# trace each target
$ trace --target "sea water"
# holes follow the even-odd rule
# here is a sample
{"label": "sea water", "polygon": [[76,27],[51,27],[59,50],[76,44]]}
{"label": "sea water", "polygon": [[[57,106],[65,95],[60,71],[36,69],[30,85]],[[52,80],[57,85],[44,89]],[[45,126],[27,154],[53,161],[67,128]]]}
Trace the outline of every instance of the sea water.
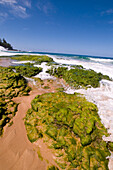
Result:
{"label": "sea water", "polygon": [[23,52],[15,51],[17,52],[11,51],[4,51],[0,50],[0,56],[5,56],[22,55],[46,55],[52,58],[53,58],[53,60],[57,63],[63,65],[61,64],[70,65],[81,65],[85,68],[87,69],[91,69],[97,72],[101,72],[103,74],[107,75],[111,78],[113,79],[113,57],[105,57],[91,56],[71,54],[66,54],[52,53],[36,52]]}

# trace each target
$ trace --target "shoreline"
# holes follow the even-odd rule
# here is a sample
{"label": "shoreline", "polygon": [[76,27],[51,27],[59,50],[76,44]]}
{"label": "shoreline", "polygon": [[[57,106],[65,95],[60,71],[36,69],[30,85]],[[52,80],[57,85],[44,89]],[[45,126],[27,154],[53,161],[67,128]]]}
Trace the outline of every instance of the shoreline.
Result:
{"label": "shoreline", "polygon": [[[16,133],[18,133],[17,130],[12,130],[13,128],[12,127],[14,127],[14,125],[13,125],[9,128],[9,127],[5,128],[5,131],[3,137],[4,139],[3,139],[2,138],[0,139],[0,146],[2,143],[5,143],[7,145],[3,147],[3,149],[5,148],[5,150],[4,151],[2,150],[2,152],[1,153],[5,152],[5,151],[8,146],[8,145],[12,147],[14,147],[12,145],[13,142],[12,142],[12,140],[10,136],[13,136],[14,137],[13,140],[14,140],[15,137],[16,137]],[[24,108],[26,106],[26,110],[31,106],[29,105],[31,100],[33,99],[32,97],[35,97],[37,94],[42,94],[48,91],[43,89],[42,91],[39,91],[37,89],[33,89],[33,91],[31,93],[36,93],[36,94],[32,94],[32,97],[30,96],[32,99],[30,99],[30,101],[28,102],[29,103],[27,107],[25,103],[23,104],[22,108]],[[24,157],[26,157],[27,160],[26,153],[29,155],[29,153],[31,152],[33,156],[33,158],[30,158],[34,160],[35,159],[36,160],[37,158],[34,156],[34,152],[33,153],[31,151],[29,152],[29,150],[23,150],[23,153],[24,153],[23,155],[24,155]],[[113,158],[110,159],[110,163],[109,164],[110,164],[109,166],[111,166],[111,167],[109,167],[110,168],[110,170],[112,170],[112,166],[111,166],[113,164]],[[30,142],[28,142],[28,138],[24,136],[25,137],[25,141],[27,141],[27,142],[24,143],[27,143],[29,146],[32,146],[33,144],[31,144]],[[16,156],[16,158],[15,159],[17,159],[17,157],[18,157],[19,161],[21,158],[20,158],[22,156],[23,157],[22,155],[20,157],[19,156],[17,156],[18,155],[21,153],[15,151],[15,153],[18,153]],[[14,101],[16,101],[17,100],[17,102],[22,100],[22,97],[20,97],[20,99],[18,99],[18,97]],[[85,94],[85,92],[80,92],[78,91],[79,93],[82,93],[85,94],[86,97],[88,96],[88,92]],[[14,155],[10,149],[10,153],[8,153],[9,154],[11,153],[12,157],[14,159]],[[16,116],[13,119],[15,120],[16,119],[18,118],[18,114],[16,114]],[[25,135],[26,132],[25,125],[24,125],[24,135]],[[3,142],[6,141],[9,138],[9,144],[7,144],[6,142]],[[47,163],[44,163],[44,165],[41,164],[40,166],[44,166],[45,169],[45,166],[46,166],[45,164],[47,164]],[[15,142],[15,147],[17,145],[18,142],[18,140]],[[4,64],[8,65],[8,63],[6,62],[7,60],[5,60]],[[49,92],[54,92],[54,90],[48,90]],[[25,99],[28,99],[29,96],[26,96]],[[11,132],[9,132],[10,130],[7,129],[11,129]],[[24,102],[26,102],[27,100],[24,101],[24,99],[23,99]],[[40,145],[41,141],[39,142],[39,145]],[[23,163],[19,165],[22,166]],[[21,111],[19,111],[19,114]],[[24,111],[24,113],[27,113]],[[20,118],[23,119],[23,117]],[[6,133],[9,133],[6,135]],[[6,159],[7,159],[7,156],[6,156]],[[19,162],[16,160],[16,162]],[[13,164],[11,168],[13,167]],[[16,167],[18,169],[18,166]],[[4,162],[7,161],[5,160]],[[23,161],[21,160],[20,162]],[[9,64],[11,63],[9,62]],[[28,143],[30,143],[30,145]],[[32,149],[34,149],[31,147]],[[24,95],[23,98],[24,98]],[[25,117],[25,114],[24,117]],[[4,158],[4,157],[1,157]],[[15,169],[15,166],[14,166]],[[5,170],[5,169],[2,169]],[[61,83],[61,84],[63,84]],[[90,92],[90,93],[92,93]],[[23,125],[22,126],[23,127]],[[20,136],[22,136],[20,135]],[[6,136],[4,137],[4,136]],[[0,155],[2,155],[0,154]],[[39,157],[37,156],[37,157]],[[10,159],[12,159],[10,158]],[[5,166],[5,164],[4,165]],[[7,166],[9,166],[7,165]],[[44,169],[42,168],[42,169]],[[7,63],[7,64],[6,63]],[[62,82],[62,81],[61,81]],[[36,90],[36,91],[35,90]],[[38,91],[38,92],[37,91]],[[21,105],[21,104],[20,105]],[[15,124],[15,123],[14,124]],[[19,126],[18,126],[19,127]],[[19,128],[18,128],[19,129]],[[27,135],[26,135],[27,136]],[[17,137],[18,138],[18,137]],[[26,138],[27,138],[27,139]],[[2,140],[1,140],[2,139]],[[1,142],[2,141],[2,142]],[[29,148],[29,147],[28,147]],[[40,162],[40,161],[39,161]],[[42,163],[42,162],[41,162]],[[1,163],[0,163],[1,164]],[[18,163],[17,163],[18,164]],[[26,165],[27,166],[27,165]]]}
{"label": "shoreline", "polygon": [[[54,157],[53,154],[50,149],[48,149],[46,145],[40,140],[35,143],[32,144],[28,139],[27,134],[25,127],[24,120],[23,120],[25,116],[27,111],[31,106],[31,101],[36,97],[34,96],[40,95],[46,93],[53,92],[53,90],[54,88],[46,90],[46,89],[37,88],[37,87],[30,83],[30,85],[32,88],[32,90],[28,96],[17,97],[13,99],[14,102],[19,103],[18,110],[15,116],[12,120],[13,120],[13,126],[12,124],[9,128],[6,124],[3,135],[0,139],[0,146],[2,146],[0,150],[0,163],[2,170],[6,170],[8,166],[10,170],[16,170],[14,169],[18,170],[23,169],[23,167],[27,170],[31,170],[38,169],[45,170],[50,165],[54,165],[58,167],[53,158]],[[43,157],[43,160],[40,159],[37,154],[38,150],[40,150]],[[48,157],[49,159],[49,164],[48,161]],[[7,149],[7,153],[6,151]]]}

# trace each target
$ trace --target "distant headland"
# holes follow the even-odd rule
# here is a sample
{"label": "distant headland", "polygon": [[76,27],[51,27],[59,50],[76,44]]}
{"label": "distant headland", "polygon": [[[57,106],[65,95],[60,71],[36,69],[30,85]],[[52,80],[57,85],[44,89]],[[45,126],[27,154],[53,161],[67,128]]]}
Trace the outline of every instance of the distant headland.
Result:
{"label": "distant headland", "polygon": [[7,49],[8,50],[18,51],[16,50],[18,49],[13,49],[12,45],[5,40],[4,37],[2,40],[0,37],[0,46],[1,46]]}

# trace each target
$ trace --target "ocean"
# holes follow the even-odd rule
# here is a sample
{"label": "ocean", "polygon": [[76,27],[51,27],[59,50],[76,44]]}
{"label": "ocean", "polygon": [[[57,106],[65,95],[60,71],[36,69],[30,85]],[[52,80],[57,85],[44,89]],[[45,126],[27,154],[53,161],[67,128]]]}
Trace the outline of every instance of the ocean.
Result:
{"label": "ocean", "polygon": [[53,58],[55,62],[60,63],[58,64],[74,65],[81,65],[85,68],[87,69],[91,69],[97,72],[101,72],[103,74],[107,75],[111,78],[113,79],[113,58],[107,57],[100,57],[94,56],[78,55],[74,55],[70,54],[72,55],[66,54],[50,54],[47,53],[45,54]]}
{"label": "ocean", "polygon": [[91,69],[97,72],[101,72],[103,74],[107,75],[111,78],[113,79],[113,58],[111,57],[106,57],[94,56],[82,55],[67,54],[55,53],[39,52],[21,52],[3,51],[5,52],[0,52],[0,56],[7,55],[5,56],[20,54],[20,55],[23,54],[27,54],[32,55],[30,54],[37,55],[46,55],[53,58],[55,62],[59,64],[74,65],[81,65],[85,68],[87,69]]}

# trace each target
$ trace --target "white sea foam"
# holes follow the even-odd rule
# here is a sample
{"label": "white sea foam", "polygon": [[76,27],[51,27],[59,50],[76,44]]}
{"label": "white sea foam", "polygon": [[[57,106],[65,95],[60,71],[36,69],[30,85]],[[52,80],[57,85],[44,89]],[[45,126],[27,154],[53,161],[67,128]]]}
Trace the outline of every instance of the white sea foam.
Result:
{"label": "white sea foam", "polygon": [[[101,72],[102,74],[107,75],[111,78],[113,79],[113,64],[109,64],[112,60],[113,62],[113,60],[109,59],[101,59],[89,58],[93,60],[89,61],[91,60],[87,61],[78,59],[66,58],[67,57],[63,58],[59,58],[59,57],[54,55],[50,55],[46,54],[48,56],[52,58],[53,58],[54,61],[59,64],[74,65],[81,65],[85,68],[88,69],[92,69],[97,72]],[[26,53],[15,52],[13,51],[11,52],[7,51],[3,52],[5,51],[0,51],[0,56],[5,56],[20,55],[42,55],[42,54]],[[104,62],[102,62],[100,61],[105,61],[110,65],[108,65]],[[99,62],[95,62],[97,59]],[[95,61],[93,61],[94,59]]]}
{"label": "white sea foam", "polygon": [[90,60],[92,60],[96,62],[104,62],[104,63],[108,62],[112,62],[113,64],[113,59],[107,59],[95,58],[90,58]]}
{"label": "white sea foam", "polygon": [[8,56],[21,55],[38,55],[36,56],[41,55],[43,54],[34,53],[24,52],[13,51],[9,51],[3,47],[0,46],[0,56]]}
{"label": "white sea foam", "polygon": [[57,58],[57,56],[47,55],[52,58],[53,58],[53,60],[57,63],[61,64],[74,65],[81,65],[85,68],[87,69],[91,69],[97,72],[97,73],[101,72],[102,74],[107,75],[111,78],[113,79],[113,65],[106,65],[102,63],[98,63],[91,61],[85,61],[78,59],[73,60],[75,59],[70,59],[64,58],[66,59],[61,58]]}
{"label": "white sea foam", "polygon": [[48,79],[54,79],[56,78],[52,76],[48,73],[46,73],[47,70],[51,68],[51,66],[47,66],[47,62],[43,62],[43,63],[40,64],[42,65],[34,65],[35,67],[39,67],[43,68],[43,71],[38,74],[35,76],[33,77],[37,77],[43,79],[41,80]]}
{"label": "white sea foam", "polygon": [[12,63],[18,64],[31,63],[35,63],[35,61],[12,61]]}
{"label": "white sea foam", "polygon": [[23,53],[12,51],[8,51],[2,50],[4,51],[0,50],[0,56],[8,56],[21,55],[28,55],[30,53]]}
{"label": "white sea foam", "polygon": [[28,81],[30,81],[34,84],[32,85],[36,85],[36,83],[34,79],[26,77],[23,77]]}

